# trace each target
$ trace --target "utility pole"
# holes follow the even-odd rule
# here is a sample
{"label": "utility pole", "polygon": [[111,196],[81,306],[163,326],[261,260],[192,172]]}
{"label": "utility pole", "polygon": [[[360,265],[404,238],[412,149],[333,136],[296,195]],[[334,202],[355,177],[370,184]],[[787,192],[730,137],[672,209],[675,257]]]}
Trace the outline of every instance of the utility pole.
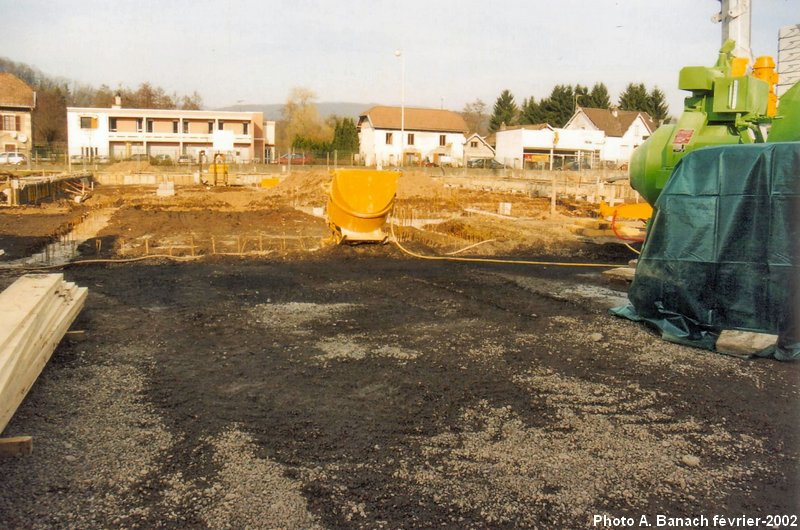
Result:
{"label": "utility pole", "polygon": [[405,110],[404,106],[405,94],[405,63],[404,54],[402,50],[399,49],[394,52],[396,57],[400,58],[401,64],[401,132],[400,155],[399,167],[403,167],[404,163],[405,132],[404,122]]}

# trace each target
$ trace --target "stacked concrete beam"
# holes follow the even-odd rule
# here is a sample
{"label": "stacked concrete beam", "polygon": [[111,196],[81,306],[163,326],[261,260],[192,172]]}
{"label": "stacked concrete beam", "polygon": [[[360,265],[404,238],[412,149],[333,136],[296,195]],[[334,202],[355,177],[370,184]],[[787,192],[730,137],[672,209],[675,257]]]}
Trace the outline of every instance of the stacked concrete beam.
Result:
{"label": "stacked concrete beam", "polygon": [[82,308],[88,292],[87,288],[77,286],[73,283],[64,281],[63,274],[29,274],[22,277],[0,294],[0,434],[2,432],[49,360],[56,347]]}

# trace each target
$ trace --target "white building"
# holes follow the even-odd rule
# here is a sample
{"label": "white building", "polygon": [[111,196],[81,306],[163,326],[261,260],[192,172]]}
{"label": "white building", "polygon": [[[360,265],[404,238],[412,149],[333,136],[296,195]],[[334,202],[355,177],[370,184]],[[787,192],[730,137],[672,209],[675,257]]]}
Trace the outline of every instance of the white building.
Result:
{"label": "white building", "polygon": [[466,165],[470,160],[491,159],[495,158],[495,149],[488,143],[486,138],[474,133],[465,140],[464,149],[464,164]]}
{"label": "white building", "polygon": [[535,124],[510,127],[496,132],[496,160],[511,168],[538,168],[545,169],[563,167],[565,163],[575,164],[579,167],[591,165],[592,161],[596,159],[603,145],[604,137],[602,131],[591,131],[556,129],[547,124]]}
{"label": "white building", "polygon": [[778,74],[778,83],[776,89],[778,97],[782,96],[787,90],[797,82],[800,82],[800,24],[792,25],[781,27],[779,31],[778,62],[777,72]]}
{"label": "white building", "polygon": [[[403,152],[403,165],[419,165],[427,162],[439,165],[460,165],[463,160],[465,137],[468,128],[462,116],[455,112],[445,110],[416,108],[405,108],[404,117],[401,124],[401,107],[375,106],[359,116],[358,129],[360,145],[360,155],[366,166],[383,165],[399,165]],[[404,137],[400,138],[402,128]]]}
{"label": "white building", "polygon": [[225,152],[232,160],[245,161],[265,158],[266,132],[271,130],[274,144],[274,122],[264,122],[262,112],[235,112],[120,108],[116,106],[111,108],[89,108],[67,107],[68,151],[70,156],[95,157],[99,156],[122,160],[141,154],[152,156],[165,155],[175,159],[182,155],[188,155],[196,159],[201,149],[209,154],[213,151]]}
{"label": "white building", "polygon": [[576,112],[565,126],[563,130],[576,131],[589,131],[594,132],[601,131],[604,135],[604,141],[599,154],[601,160],[621,164],[628,163],[634,149],[643,143],[655,130],[657,126],[648,113],[639,111],[625,111],[613,109],[585,108],[579,107]]}

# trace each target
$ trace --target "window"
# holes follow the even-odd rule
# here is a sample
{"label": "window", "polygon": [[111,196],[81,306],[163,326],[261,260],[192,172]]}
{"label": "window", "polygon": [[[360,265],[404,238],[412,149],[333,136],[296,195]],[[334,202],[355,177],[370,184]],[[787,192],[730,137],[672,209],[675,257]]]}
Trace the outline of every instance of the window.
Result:
{"label": "window", "polygon": [[176,134],[178,133],[179,127],[179,122],[176,120],[174,120],[172,126],[173,124],[173,128],[172,132]]}
{"label": "window", "polygon": [[387,132],[385,136],[386,138],[386,145],[392,145],[393,143],[393,133],[389,132]]}
{"label": "window", "polygon": [[224,121],[220,120],[219,122],[218,120],[218,130],[224,130]]}
{"label": "window", "polygon": [[470,147],[473,148],[477,148],[478,146],[478,142],[476,141],[471,141],[470,143]]}
{"label": "window", "polygon": [[97,121],[91,117],[86,116],[82,116],[81,118],[80,116],[80,128],[83,129],[90,129],[95,128],[93,124]]}
{"label": "window", "polygon": [[143,120],[143,118],[136,118],[136,132],[142,132]]}
{"label": "window", "polygon": [[244,135],[248,135],[249,124],[248,122],[244,122],[243,125],[243,130],[242,134]]}
{"label": "window", "polygon": [[182,124],[182,130],[184,134],[188,134],[189,132],[189,122],[187,121],[183,121]]}
{"label": "window", "polygon": [[446,144],[446,135],[440,135],[439,138],[439,146],[445,146]]}
{"label": "window", "polygon": [[9,115],[3,115],[2,120],[2,130],[9,131],[20,131],[20,121],[19,116]]}
{"label": "window", "polygon": [[208,121],[208,134],[212,134],[214,129],[214,122],[212,121]]}
{"label": "window", "polygon": [[153,131],[153,120],[151,119],[147,119],[146,124],[147,129],[146,130],[147,133],[152,133]]}
{"label": "window", "polygon": [[112,132],[116,132],[117,130],[117,118],[115,117],[109,117],[109,131]]}
{"label": "window", "polygon": [[409,133],[407,137],[408,139],[407,144],[411,146],[415,145],[414,144],[414,135],[413,133]]}

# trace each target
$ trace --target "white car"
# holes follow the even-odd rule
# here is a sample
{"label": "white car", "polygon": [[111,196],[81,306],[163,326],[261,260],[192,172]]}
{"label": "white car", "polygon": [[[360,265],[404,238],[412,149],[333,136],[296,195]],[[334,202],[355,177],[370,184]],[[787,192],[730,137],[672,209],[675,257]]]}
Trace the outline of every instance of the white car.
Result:
{"label": "white car", "polygon": [[25,155],[18,153],[9,152],[0,153],[0,165],[6,164],[17,165],[21,165],[26,163],[27,159]]}

